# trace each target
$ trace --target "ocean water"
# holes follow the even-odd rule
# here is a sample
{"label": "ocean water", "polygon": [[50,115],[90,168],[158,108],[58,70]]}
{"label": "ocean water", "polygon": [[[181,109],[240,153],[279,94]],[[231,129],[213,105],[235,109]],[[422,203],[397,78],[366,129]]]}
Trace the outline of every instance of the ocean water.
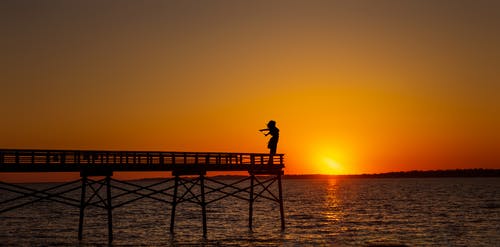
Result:
{"label": "ocean water", "polygon": [[[280,228],[279,207],[277,203],[261,198],[254,203],[253,231],[248,230],[248,202],[230,197],[207,205],[208,238],[202,238],[201,207],[188,202],[177,205],[175,234],[169,234],[170,216],[170,205],[161,202],[145,199],[113,210],[114,246],[181,246],[185,245],[206,246],[293,246],[306,245],[329,246],[500,246],[500,178],[420,178],[412,179],[283,179],[283,186],[286,228],[283,232]],[[92,246],[107,245],[107,231],[106,210],[90,206],[86,211],[83,242],[77,240],[79,209],[54,202],[42,201],[0,215],[0,246]],[[1,191],[2,200],[13,196],[7,192]],[[30,185],[41,189],[51,184]],[[155,181],[142,181],[137,183],[144,186]],[[73,194],[78,200],[79,190]],[[270,189],[276,190],[273,184]],[[118,193],[115,188],[112,193]],[[230,183],[230,179],[223,182]]]}

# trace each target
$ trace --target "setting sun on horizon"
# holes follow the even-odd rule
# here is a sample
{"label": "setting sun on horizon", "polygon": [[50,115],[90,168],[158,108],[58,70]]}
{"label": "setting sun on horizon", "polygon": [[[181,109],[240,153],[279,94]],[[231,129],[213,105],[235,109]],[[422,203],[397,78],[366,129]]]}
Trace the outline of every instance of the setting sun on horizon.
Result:
{"label": "setting sun on horizon", "polygon": [[278,153],[285,153],[285,174],[354,174],[399,171],[478,168],[500,168],[500,76],[498,72],[500,61],[499,3],[492,1],[216,1],[103,2],[71,1],[26,2],[9,1],[1,3],[2,51],[0,74],[2,96],[0,100],[0,148],[25,149],[55,149],[220,152],[248,152],[267,153],[267,137],[258,131],[270,120],[275,120],[280,131]]}

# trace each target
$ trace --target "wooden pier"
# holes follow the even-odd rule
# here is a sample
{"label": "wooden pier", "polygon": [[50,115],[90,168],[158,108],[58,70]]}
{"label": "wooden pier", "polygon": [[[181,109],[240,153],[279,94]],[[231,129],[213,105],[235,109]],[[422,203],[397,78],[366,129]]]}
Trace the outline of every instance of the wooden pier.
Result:
{"label": "wooden pier", "polygon": [[[41,201],[51,201],[80,208],[78,238],[83,240],[85,209],[90,206],[101,208],[107,211],[108,239],[110,244],[113,240],[112,210],[145,198],[156,200],[171,205],[170,233],[174,233],[176,210],[181,210],[180,206],[186,202],[201,205],[203,236],[207,236],[207,205],[228,198],[232,198],[247,201],[249,206],[248,225],[252,230],[253,216],[253,206],[258,198],[272,201],[279,204],[281,228],[285,229],[285,222],[282,187],[282,179],[284,164],[284,154],[271,155],[262,153],[227,153],[205,152],[167,152],[121,151],[73,150],[26,150],[0,149],[0,173],[45,172],[79,172],[81,179],[60,184],[43,190],[39,190],[20,185],[0,181],[0,191],[7,191],[16,196],[0,200],[0,214]],[[143,186],[127,181],[113,179],[113,172],[143,172],[145,171],[169,172],[172,176],[147,186]],[[248,176],[230,181],[207,177],[207,172],[232,172],[243,171],[248,172]],[[80,191],[79,199],[72,197],[76,191]]]}

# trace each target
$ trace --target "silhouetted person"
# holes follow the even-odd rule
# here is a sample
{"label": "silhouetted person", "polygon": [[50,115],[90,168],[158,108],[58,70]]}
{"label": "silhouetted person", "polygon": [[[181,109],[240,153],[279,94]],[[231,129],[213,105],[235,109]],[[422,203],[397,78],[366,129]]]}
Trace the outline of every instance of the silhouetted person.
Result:
{"label": "silhouetted person", "polygon": [[273,155],[275,155],[277,150],[277,145],[279,138],[279,130],[276,126],[276,122],[272,120],[268,122],[267,127],[269,128],[258,130],[262,132],[265,131],[267,131],[268,132],[264,134],[266,135],[264,136],[271,135],[271,137],[268,143],[268,146],[267,146],[270,150],[269,164],[271,164],[273,159]]}

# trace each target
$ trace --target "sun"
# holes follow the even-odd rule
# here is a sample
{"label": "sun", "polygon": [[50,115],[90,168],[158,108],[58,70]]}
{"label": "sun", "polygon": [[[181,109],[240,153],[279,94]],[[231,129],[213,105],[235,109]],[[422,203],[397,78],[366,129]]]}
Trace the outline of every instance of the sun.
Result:
{"label": "sun", "polygon": [[331,169],[335,170],[339,170],[341,169],[341,165],[336,161],[331,158],[327,157],[325,157],[324,160],[324,164],[325,164]]}
{"label": "sun", "polygon": [[311,153],[311,158],[314,162],[315,170],[319,173],[323,174],[336,175],[347,174],[351,172],[352,156],[351,152],[344,147],[335,145],[317,145]]}
{"label": "sun", "polygon": [[341,164],[332,158],[328,157],[324,157],[322,160],[321,165],[322,163],[322,172],[328,174],[342,174],[344,170]]}

